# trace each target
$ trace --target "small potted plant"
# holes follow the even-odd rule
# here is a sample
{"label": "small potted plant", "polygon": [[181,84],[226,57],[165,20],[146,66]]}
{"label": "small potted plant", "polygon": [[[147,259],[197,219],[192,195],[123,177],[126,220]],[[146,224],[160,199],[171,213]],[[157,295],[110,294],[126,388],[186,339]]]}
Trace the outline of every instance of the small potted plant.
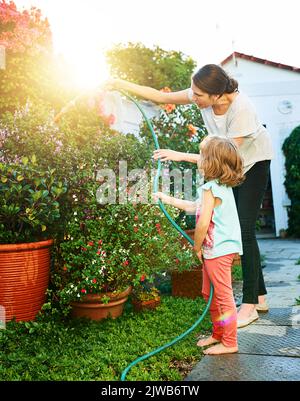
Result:
{"label": "small potted plant", "polygon": [[147,309],[154,309],[160,304],[161,300],[160,296],[160,292],[149,280],[144,280],[145,276],[142,276],[140,283],[133,288],[132,295],[132,303],[134,310],[138,312]]}
{"label": "small potted plant", "polygon": [[[71,307],[72,317],[84,317],[94,320],[101,320],[108,317],[116,318],[120,316],[123,312],[124,305],[131,291],[131,283],[135,273],[129,260],[128,250],[124,249],[120,244],[108,242],[103,235],[103,230],[101,236],[101,228],[99,224],[98,236],[93,237],[92,233],[87,237],[83,234],[78,238],[71,238],[61,244],[61,255],[64,261],[63,269],[56,276],[56,284],[58,284],[58,289],[57,293],[61,303],[67,312]],[[97,221],[92,225],[97,226]]]}
{"label": "small potted plant", "polygon": [[58,228],[60,217],[60,199],[67,190],[66,185],[55,177],[55,170],[40,168],[35,155],[30,158],[24,157],[20,160],[0,162],[0,294],[0,305],[4,305],[7,320],[14,318],[25,321],[33,320],[45,301],[45,295],[48,285],[50,269],[50,248],[53,243],[53,232]]}

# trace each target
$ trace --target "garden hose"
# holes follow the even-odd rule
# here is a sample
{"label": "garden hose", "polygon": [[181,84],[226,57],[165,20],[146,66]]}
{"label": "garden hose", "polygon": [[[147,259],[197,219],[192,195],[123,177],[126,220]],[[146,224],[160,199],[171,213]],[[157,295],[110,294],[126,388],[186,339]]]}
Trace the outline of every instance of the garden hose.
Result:
{"label": "garden hose", "polygon": [[[214,290],[212,283],[210,289],[210,295],[206,307],[204,311],[197,321],[186,331],[174,339],[170,342],[136,359],[127,366],[123,371],[121,375],[121,381],[125,381],[126,376],[129,370],[138,363],[160,352],[173,345],[185,337],[189,334],[201,323],[205,316],[210,306],[212,299]],[[120,92],[134,103],[137,107],[141,113],[151,133],[157,150],[160,149],[157,137],[152,124],[146,115],[144,111],[138,102],[134,98],[124,91],[120,90]],[[178,230],[183,237],[193,246],[194,242],[178,224],[174,221],[165,208],[161,200],[159,198],[159,206],[162,211],[168,220],[176,230]],[[161,171],[161,161],[159,158],[158,162],[158,166],[153,186],[154,192],[157,192],[159,187],[159,178]]]}

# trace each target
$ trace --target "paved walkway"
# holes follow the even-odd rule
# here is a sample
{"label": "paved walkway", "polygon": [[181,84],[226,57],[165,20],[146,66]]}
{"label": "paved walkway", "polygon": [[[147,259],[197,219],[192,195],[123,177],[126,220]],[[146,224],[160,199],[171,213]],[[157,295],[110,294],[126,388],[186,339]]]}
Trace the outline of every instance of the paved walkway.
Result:
{"label": "paved walkway", "polygon": [[205,356],[194,368],[185,380],[190,381],[285,381],[300,380],[300,306],[296,306],[295,299],[300,297],[300,281],[298,277],[300,273],[300,265],[295,264],[300,258],[300,240],[262,239],[259,243],[261,253],[266,256],[266,266],[263,271],[268,292],[267,298],[270,308],[269,314],[260,314],[260,319],[248,326],[238,330],[239,354],[216,356]]}

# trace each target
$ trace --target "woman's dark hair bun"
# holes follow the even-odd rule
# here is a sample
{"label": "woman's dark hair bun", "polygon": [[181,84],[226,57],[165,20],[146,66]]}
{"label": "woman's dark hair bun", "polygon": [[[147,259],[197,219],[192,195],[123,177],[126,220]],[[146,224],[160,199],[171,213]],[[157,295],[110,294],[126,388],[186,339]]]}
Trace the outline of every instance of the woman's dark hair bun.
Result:
{"label": "woman's dark hair bun", "polygon": [[227,93],[231,93],[235,92],[238,88],[238,82],[234,79],[230,77],[228,77],[228,81],[227,83],[225,92]]}

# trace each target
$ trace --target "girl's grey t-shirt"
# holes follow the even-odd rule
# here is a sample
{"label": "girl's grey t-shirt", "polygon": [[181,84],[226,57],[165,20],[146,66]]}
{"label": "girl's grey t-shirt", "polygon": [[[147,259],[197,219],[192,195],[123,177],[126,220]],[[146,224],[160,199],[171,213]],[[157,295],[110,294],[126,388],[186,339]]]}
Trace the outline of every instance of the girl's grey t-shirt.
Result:
{"label": "girl's grey t-shirt", "polygon": [[[254,106],[247,96],[239,92],[224,115],[215,115],[211,106],[201,110],[201,114],[209,135],[233,138],[244,137],[243,143],[238,147],[244,163],[244,172],[246,172],[257,162],[265,160],[270,160],[274,157],[271,137],[269,133],[259,120]],[[192,99],[192,92],[189,90],[189,98]]]}

